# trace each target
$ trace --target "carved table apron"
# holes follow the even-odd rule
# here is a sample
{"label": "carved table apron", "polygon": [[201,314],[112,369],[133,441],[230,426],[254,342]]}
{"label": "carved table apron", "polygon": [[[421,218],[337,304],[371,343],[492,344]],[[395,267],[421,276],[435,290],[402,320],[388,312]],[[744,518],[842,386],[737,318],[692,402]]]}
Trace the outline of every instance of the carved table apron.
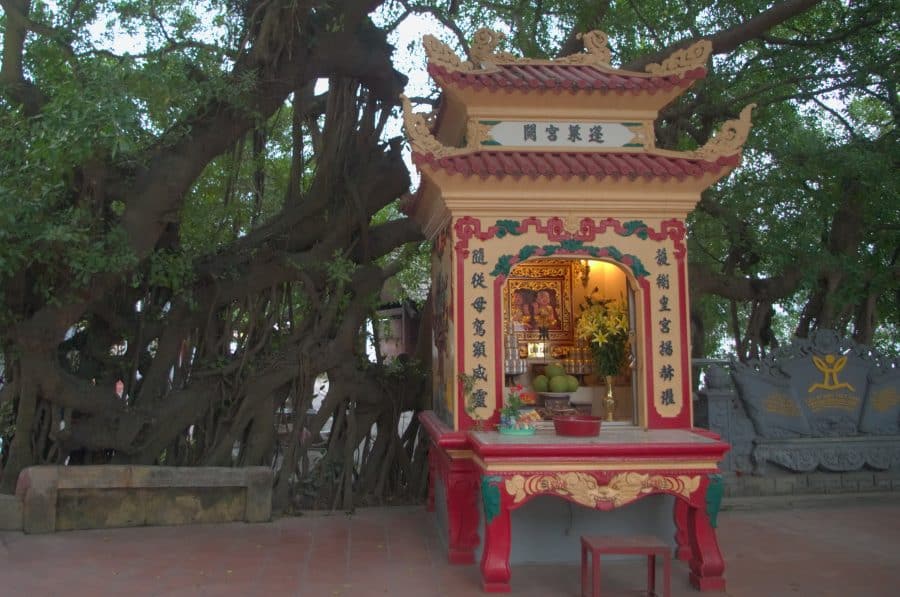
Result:
{"label": "carved table apron", "polygon": [[511,545],[510,511],[521,506],[537,495],[557,496],[583,506],[608,511],[652,494],[663,493],[675,496],[674,518],[676,525],[677,558],[690,562],[690,583],[701,591],[725,590],[724,564],[707,511],[707,488],[728,446],[709,432],[682,430],[650,430],[628,428],[603,430],[598,437],[586,438],[557,436],[552,432],[541,432],[529,437],[511,437],[492,432],[468,432],[468,438],[472,451],[473,473],[478,475],[485,522],[481,568],[483,589],[487,592],[508,592],[510,576],[509,558]]}

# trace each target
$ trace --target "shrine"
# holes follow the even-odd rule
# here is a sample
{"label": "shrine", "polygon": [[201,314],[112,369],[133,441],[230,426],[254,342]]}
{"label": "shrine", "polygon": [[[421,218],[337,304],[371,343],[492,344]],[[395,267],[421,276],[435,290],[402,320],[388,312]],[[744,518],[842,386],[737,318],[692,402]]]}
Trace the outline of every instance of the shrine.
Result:
{"label": "shrine", "polygon": [[[441,513],[452,563],[474,563],[479,549],[483,588],[490,593],[510,590],[510,551],[516,537],[510,514],[538,496],[555,496],[593,512],[615,510],[647,496],[670,495],[676,557],[689,562],[691,583],[701,590],[725,590],[724,567],[706,501],[727,446],[714,434],[693,427],[685,218],[705,190],[737,166],[750,125],[750,105],[699,150],[677,151],[656,148],[654,125],[660,110],[704,76],[712,45],[701,41],[638,73],[611,68],[606,36],[597,30],[583,35],[586,52],[552,60],[522,59],[496,49],[500,35],[482,28],[477,34],[467,61],[434,37],[424,36],[429,72],[443,93],[436,115],[415,114],[404,97],[404,124],[422,184],[404,208],[432,240],[433,358],[433,409],[420,417],[431,438],[429,507]],[[568,418],[602,424],[599,431],[577,436],[557,434],[554,425]]]}

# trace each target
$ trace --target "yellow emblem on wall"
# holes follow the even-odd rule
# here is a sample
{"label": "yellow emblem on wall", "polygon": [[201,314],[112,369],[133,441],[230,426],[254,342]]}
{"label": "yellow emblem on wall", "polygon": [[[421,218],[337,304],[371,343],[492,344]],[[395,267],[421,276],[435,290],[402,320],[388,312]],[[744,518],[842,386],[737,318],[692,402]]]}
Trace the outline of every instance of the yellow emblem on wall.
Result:
{"label": "yellow emblem on wall", "polygon": [[817,389],[830,390],[834,390],[844,388],[855,391],[853,387],[848,383],[842,383],[838,381],[838,374],[845,366],[847,362],[847,355],[838,358],[832,354],[828,354],[823,359],[813,355],[812,360],[817,369],[823,373],[824,377],[823,382],[812,384],[808,389],[809,394]]}

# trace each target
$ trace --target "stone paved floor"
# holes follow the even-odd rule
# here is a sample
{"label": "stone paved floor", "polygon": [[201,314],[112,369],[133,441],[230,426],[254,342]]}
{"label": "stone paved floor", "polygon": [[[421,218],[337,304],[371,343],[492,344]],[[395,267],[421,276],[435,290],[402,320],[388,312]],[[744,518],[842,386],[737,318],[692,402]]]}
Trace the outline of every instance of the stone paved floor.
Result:
{"label": "stone paved floor", "polygon": [[[451,566],[447,562],[431,518],[422,508],[362,509],[353,516],[317,514],[278,520],[269,524],[234,524],[79,531],[42,536],[0,531],[0,596],[76,596],[286,595],[336,597],[387,595],[394,597],[456,597],[482,594],[477,566]],[[719,515],[719,540],[726,562],[727,596],[891,596],[900,594],[900,498],[872,503],[836,503],[780,509],[728,510]],[[512,596],[578,596],[579,571],[576,566],[520,566],[512,567]],[[635,595],[644,581],[643,567],[637,560],[604,563],[604,595]],[[686,565],[678,561],[673,568],[673,596],[697,595],[688,585]]]}

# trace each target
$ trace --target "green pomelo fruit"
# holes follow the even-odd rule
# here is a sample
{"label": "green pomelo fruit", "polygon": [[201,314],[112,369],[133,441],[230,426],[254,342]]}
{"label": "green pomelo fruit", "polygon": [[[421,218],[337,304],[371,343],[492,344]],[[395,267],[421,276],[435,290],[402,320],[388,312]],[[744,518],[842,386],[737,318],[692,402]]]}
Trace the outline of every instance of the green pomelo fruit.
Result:
{"label": "green pomelo fruit", "polygon": [[548,385],[549,379],[544,375],[537,375],[532,381],[532,385],[535,391],[540,392],[546,392],[548,389]]}
{"label": "green pomelo fruit", "polygon": [[551,392],[558,393],[563,393],[568,391],[568,378],[564,375],[558,375],[553,377],[549,381],[549,388]]}
{"label": "green pomelo fruit", "polygon": [[557,363],[553,363],[546,366],[545,371],[546,376],[551,379],[558,376],[565,376],[565,371],[563,367]]}
{"label": "green pomelo fruit", "polygon": [[572,375],[566,375],[567,383],[567,389],[566,391],[570,392],[574,392],[578,389],[579,385],[578,379]]}

